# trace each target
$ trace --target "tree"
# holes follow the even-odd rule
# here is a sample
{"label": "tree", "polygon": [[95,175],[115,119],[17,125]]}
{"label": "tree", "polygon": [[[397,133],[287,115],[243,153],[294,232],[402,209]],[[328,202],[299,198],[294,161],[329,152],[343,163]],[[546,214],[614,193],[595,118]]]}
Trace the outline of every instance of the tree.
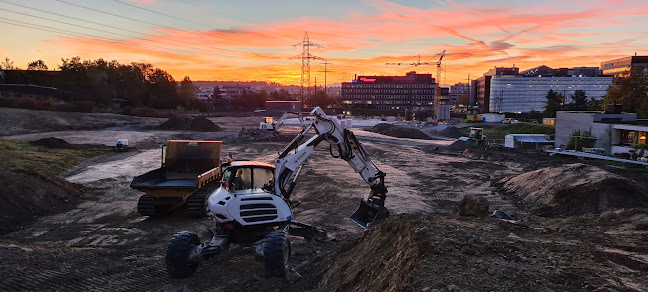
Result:
{"label": "tree", "polygon": [[581,90],[576,90],[574,94],[572,95],[571,96],[572,102],[568,104],[567,104],[566,108],[569,110],[578,111],[583,111],[588,109],[588,98],[586,95],[585,91]]}
{"label": "tree", "polygon": [[468,106],[469,104],[469,96],[466,94],[464,94],[460,96],[458,102],[461,105]]}
{"label": "tree", "polygon": [[605,98],[597,99],[592,98],[588,100],[587,105],[587,110],[592,111],[599,111],[603,110],[603,106],[605,102]]}
{"label": "tree", "polygon": [[18,68],[13,65],[15,63],[9,59],[11,58],[6,57],[4,61],[0,63],[0,69],[7,70],[19,70],[19,68]]}
{"label": "tree", "polygon": [[547,97],[547,103],[544,109],[544,113],[547,117],[551,117],[552,118],[556,117],[556,111],[558,111],[562,109],[562,104],[564,99],[562,94],[554,91],[550,89],[547,94],[546,99]]}
{"label": "tree", "polygon": [[307,100],[307,104],[313,108],[318,106],[322,108],[326,108],[327,107],[335,102],[327,93],[322,90],[316,90],[312,96]]}
{"label": "tree", "polygon": [[192,84],[194,83],[190,80],[189,76],[185,76],[181,82],[178,88],[178,95],[185,108],[195,108],[198,101],[196,98],[198,88]]}
{"label": "tree", "polygon": [[593,137],[590,131],[584,131],[582,132],[578,129],[574,131],[570,135],[566,149],[573,150],[582,151],[582,147],[591,148],[595,145],[596,139],[597,138]]}
{"label": "tree", "polygon": [[273,91],[269,94],[269,100],[280,101],[292,100],[291,99],[289,92],[287,90],[282,88],[282,89],[277,90]]}
{"label": "tree", "polygon": [[28,64],[27,70],[48,70],[48,68],[43,61],[39,59],[40,60],[33,61],[29,63]]}
{"label": "tree", "polygon": [[172,109],[180,105],[184,106],[178,96],[176,83],[174,79],[170,74],[163,70],[156,68],[147,75],[148,87],[149,93],[151,97],[149,105],[157,108]]}
{"label": "tree", "polygon": [[639,66],[633,68],[626,74],[613,77],[612,83],[608,88],[605,97],[605,101],[606,105],[615,103],[621,105],[624,111],[637,113],[638,118],[648,118],[648,71],[645,71],[643,67]]}

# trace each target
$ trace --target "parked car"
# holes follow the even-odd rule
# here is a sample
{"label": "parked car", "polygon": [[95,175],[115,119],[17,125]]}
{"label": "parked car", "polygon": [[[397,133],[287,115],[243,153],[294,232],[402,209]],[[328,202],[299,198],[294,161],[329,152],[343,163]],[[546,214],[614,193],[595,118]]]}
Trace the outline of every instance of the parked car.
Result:
{"label": "parked car", "polygon": [[504,124],[515,124],[519,123],[519,121],[515,119],[511,118],[506,118],[501,122]]}

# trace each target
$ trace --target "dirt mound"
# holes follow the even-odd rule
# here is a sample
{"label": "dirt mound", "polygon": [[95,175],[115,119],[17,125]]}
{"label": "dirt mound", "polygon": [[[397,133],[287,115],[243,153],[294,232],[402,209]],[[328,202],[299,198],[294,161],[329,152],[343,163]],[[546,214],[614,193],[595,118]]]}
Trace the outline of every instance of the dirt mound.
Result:
{"label": "dirt mound", "polygon": [[36,174],[31,174],[15,172],[0,172],[0,183],[3,189],[0,193],[0,234],[15,230],[27,224],[33,220],[35,216],[44,215],[64,210],[71,206],[82,194],[82,189],[80,186],[55,177],[48,177]]}
{"label": "dirt mound", "polygon": [[267,141],[276,140],[277,137],[274,135],[272,131],[265,130],[259,129],[250,129],[244,128],[238,132],[235,136],[231,138],[232,141],[239,142],[248,142],[263,141]]}
{"label": "dirt mound", "polygon": [[320,284],[320,291],[399,291],[406,287],[407,283],[419,257],[419,250],[416,239],[416,233],[422,223],[413,215],[406,215],[391,218],[367,231],[357,244],[339,255],[324,275]]}
{"label": "dirt mound", "polygon": [[61,149],[76,149],[78,148],[74,145],[73,145],[62,139],[57,138],[53,137],[48,137],[50,138],[44,138],[37,140],[29,142],[30,144],[43,146],[48,148]]}
{"label": "dirt mound", "polygon": [[166,121],[161,124],[156,128],[166,130],[184,130],[189,131],[212,132],[219,131],[222,129],[210,120],[202,116],[198,117],[184,116],[173,116]]}
{"label": "dirt mound", "polygon": [[456,141],[451,144],[441,148],[444,150],[454,152],[461,152],[465,151],[467,147],[464,141]]}
{"label": "dirt mound", "polygon": [[559,166],[543,168],[505,179],[501,181],[503,191],[519,198],[529,209],[531,213],[541,216],[550,217],[564,217],[575,216],[592,213],[599,213],[609,209],[618,208],[648,207],[648,194],[636,185],[634,181],[593,166],[577,163]]}
{"label": "dirt mound", "polygon": [[[463,157],[476,160],[502,161],[507,161],[516,160],[512,157],[511,152],[516,152],[511,149],[506,149],[507,151],[499,151],[495,149],[485,149],[477,147],[467,147],[461,155]],[[458,141],[452,144],[456,144]]]}
{"label": "dirt mound", "polygon": [[451,138],[456,138],[468,136],[468,132],[462,129],[452,126],[450,126],[439,132],[437,132],[438,135]]}
{"label": "dirt mound", "polygon": [[371,128],[370,131],[376,133],[399,138],[424,139],[432,139],[428,135],[418,129],[406,127],[399,127],[391,124],[385,123],[380,123]]}

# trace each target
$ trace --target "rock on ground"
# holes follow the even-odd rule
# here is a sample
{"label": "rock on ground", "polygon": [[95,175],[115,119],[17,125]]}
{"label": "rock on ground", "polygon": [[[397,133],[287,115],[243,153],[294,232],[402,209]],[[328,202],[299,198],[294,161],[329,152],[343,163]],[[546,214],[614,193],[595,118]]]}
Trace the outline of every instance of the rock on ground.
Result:
{"label": "rock on ground", "polygon": [[488,215],[489,202],[485,198],[472,195],[467,195],[460,201],[457,212],[461,216],[467,216],[484,217]]}

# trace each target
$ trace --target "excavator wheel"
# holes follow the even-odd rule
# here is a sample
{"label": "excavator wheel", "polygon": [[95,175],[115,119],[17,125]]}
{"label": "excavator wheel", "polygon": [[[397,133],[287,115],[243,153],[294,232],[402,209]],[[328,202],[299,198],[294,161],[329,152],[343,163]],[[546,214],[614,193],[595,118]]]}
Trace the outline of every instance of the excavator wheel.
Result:
{"label": "excavator wheel", "polygon": [[270,277],[284,277],[290,268],[291,258],[291,244],[285,231],[273,231],[266,236],[263,253],[263,258],[266,275]]}
{"label": "excavator wheel", "polygon": [[187,231],[183,231],[175,234],[171,239],[167,247],[166,258],[165,258],[168,275],[173,278],[185,278],[191,276],[196,270],[199,264],[199,262],[190,258],[191,251],[197,246],[201,244],[198,235]]}

